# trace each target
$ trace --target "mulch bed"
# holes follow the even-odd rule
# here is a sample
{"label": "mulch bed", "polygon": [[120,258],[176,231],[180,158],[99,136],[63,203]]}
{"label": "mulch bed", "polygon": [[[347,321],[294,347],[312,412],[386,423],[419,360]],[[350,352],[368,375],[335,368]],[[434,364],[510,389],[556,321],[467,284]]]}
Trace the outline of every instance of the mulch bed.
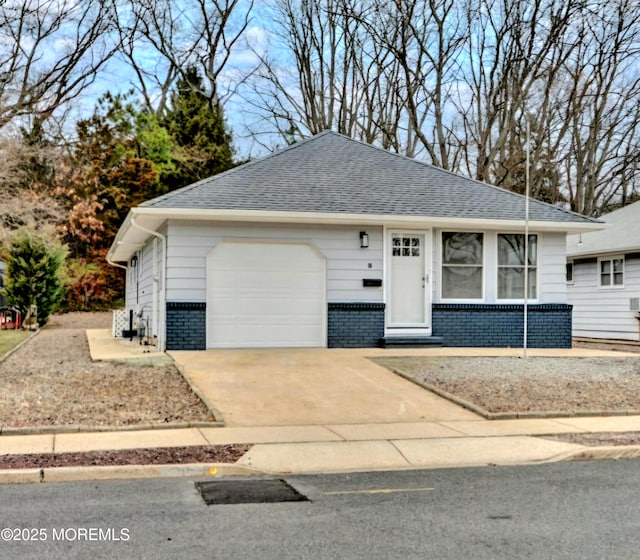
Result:
{"label": "mulch bed", "polygon": [[549,439],[588,446],[615,446],[640,445],[640,432],[603,432],[599,433],[586,433],[564,434],[559,434],[551,436],[545,436],[545,439]]}
{"label": "mulch bed", "polygon": [[52,454],[34,454],[0,455],[0,469],[17,469],[83,466],[155,465],[201,463],[234,463],[242,457],[251,447],[250,445],[219,445],[215,446],[191,446],[164,448],[151,448]]}

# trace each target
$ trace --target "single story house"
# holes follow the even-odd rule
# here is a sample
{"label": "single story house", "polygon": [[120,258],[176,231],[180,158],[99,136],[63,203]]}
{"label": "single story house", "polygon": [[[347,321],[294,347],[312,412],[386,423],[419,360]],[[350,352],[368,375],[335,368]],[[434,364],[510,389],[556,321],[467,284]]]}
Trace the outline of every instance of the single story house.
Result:
{"label": "single story house", "polygon": [[577,337],[629,340],[639,341],[640,311],[640,202],[635,202],[600,218],[608,224],[605,230],[567,236],[567,291],[569,303],[573,305],[573,334]]}
{"label": "single story house", "polygon": [[530,201],[528,245],[525,249],[525,197],[330,132],[325,132],[268,156],[146,202],[130,211],[108,253],[109,262],[127,268],[126,305],[140,316],[162,349],[198,349],[236,347],[359,347],[436,343],[452,346],[521,346],[523,342],[524,277],[528,274],[528,344],[532,347],[569,347],[571,343],[571,307],[567,302],[565,276],[566,234],[591,231],[602,226],[598,221],[540,202]]}

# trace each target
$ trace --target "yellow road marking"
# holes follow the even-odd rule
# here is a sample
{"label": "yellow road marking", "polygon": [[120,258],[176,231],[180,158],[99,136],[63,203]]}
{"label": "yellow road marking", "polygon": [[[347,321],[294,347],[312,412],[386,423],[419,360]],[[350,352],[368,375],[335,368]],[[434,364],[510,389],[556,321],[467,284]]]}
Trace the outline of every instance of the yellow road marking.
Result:
{"label": "yellow road marking", "polygon": [[423,487],[425,488],[382,488],[378,489],[358,490],[340,491],[324,492],[323,495],[338,495],[361,494],[388,494],[395,493],[418,492],[425,492],[430,491],[435,489],[433,488]]}

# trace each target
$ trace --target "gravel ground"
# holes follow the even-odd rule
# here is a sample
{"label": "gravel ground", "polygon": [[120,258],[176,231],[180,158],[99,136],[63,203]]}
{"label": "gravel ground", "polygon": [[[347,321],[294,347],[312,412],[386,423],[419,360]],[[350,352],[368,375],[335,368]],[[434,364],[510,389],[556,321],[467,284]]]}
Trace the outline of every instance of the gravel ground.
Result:
{"label": "gravel ground", "polygon": [[598,342],[596,338],[589,340],[574,340],[572,346],[575,348],[584,348],[597,350],[614,351],[633,353],[640,353],[640,343],[631,343],[624,341],[616,341],[612,340],[605,342]]}
{"label": "gravel ground", "polygon": [[556,412],[569,415],[577,413],[594,412],[622,413],[630,411],[640,411],[640,356],[627,358],[547,358],[537,357],[525,359],[513,357],[448,357],[426,358],[422,357],[382,358],[374,360],[387,368],[398,370],[419,382],[427,383],[473,403],[489,412],[502,413],[526,412],[531,413]]}
{"label": "gravel ground", "polygon": [[66,425],[105,425],[168,424],[180,422],[213,421],[213,417],[204,404],[193,392],[174,366],[144,366],[91,361],[85,332],[86,328],[110,328],[112,313],[71,313],[52,317],[48,325],[21,348],[0,364],[0,426],[7,427]]}

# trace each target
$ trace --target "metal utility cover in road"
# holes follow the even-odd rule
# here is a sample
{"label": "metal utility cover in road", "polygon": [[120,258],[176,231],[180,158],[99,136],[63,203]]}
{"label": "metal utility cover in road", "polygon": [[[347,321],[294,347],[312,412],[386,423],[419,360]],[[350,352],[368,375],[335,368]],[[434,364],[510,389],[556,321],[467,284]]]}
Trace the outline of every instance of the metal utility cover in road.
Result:
{"label": "metal utility cover in road", "polygon": [[306,497],[299,493],[285,481],[281,479],[273,479],[269,480],[228,480],[197,482],[195,485],[207,505],[247,504],[252,503],[268,503],[291,502],[310,501]]}

